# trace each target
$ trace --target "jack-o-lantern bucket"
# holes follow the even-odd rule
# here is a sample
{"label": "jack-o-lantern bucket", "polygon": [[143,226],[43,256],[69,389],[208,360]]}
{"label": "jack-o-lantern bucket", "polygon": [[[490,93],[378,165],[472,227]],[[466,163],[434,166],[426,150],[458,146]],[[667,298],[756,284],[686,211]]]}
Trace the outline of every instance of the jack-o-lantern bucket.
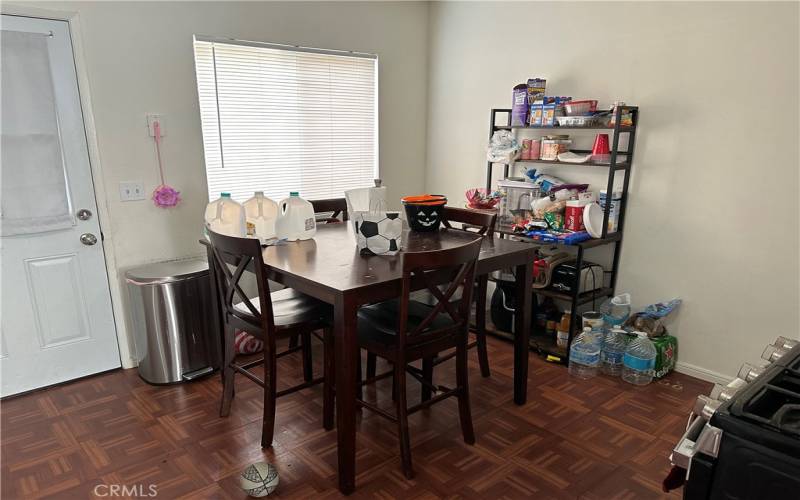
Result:
{"label": "jack-o-lantern bucket", "polygon": [[446,197],[439,195],[426,195],[416,196],[408,196],[401,199],[405,209],[407,220],[411,229],[415,231],[422,232],[435,231],[439,229],[443,210],[447,202]]}

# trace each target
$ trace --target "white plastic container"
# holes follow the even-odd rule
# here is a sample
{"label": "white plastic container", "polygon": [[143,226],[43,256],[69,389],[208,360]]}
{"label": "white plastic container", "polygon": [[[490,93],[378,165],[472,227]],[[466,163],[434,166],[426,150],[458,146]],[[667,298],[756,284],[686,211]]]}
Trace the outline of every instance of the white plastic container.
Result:
{"label": "white plastic container", "polygon": [[[622,201],[622,190],[613,190],[610,202],[610,206],[607,230],[608,233],[615,233],[618,229],[620,208]],[[608,197],[607,190],[600,190],[599,204],[605,211],[605,206],[608,201]]]}
{"label": "white plastic container", "polygon": [[230,193],[221,193],[220,198],[208,204],[205,211],[205,224],[207,228],[216,233],[237,237],[246,237],[246,223],[244,207],[240,204],[231,198]]}
{"label": "white plastic container", "polygon": [[263,191],[257,191],[252,198],[246,201],[243,205],[245,210],[247,230],[247,236],[256,237],[263,241],[275,237],[275,224],[278,212],[278,206],[276,202],[269,198],[264,196]]}
{"label": "white plastic container", "polygon": [[291,241],[312,239],[316,232],[316,223],[314,210],[311,203],[299,197],[299,192],[290,192],[290,196],[282,200],[278,203],[278,213],[276,221],[275,228],[277,238]]}

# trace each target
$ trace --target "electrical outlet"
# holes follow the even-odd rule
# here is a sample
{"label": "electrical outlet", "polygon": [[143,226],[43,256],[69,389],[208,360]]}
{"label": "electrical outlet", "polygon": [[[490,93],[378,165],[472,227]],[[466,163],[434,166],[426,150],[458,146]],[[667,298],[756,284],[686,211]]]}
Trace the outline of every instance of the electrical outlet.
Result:
{"label": "electrical outlet", "polygon": [[154,123],[159,122],[160,131],[162,137],[166,136],[166,128],[164,119],[164,115],[158,114],[148,114],[146,116],[148,129],[148,133],[150,137],[155,137]]}
{"label": "electrical outlet", "polygon": [[120,182],[119,187],[121,201],[134,201],[143,200],[146,198],[142,181],[134,181],[132,182]]}

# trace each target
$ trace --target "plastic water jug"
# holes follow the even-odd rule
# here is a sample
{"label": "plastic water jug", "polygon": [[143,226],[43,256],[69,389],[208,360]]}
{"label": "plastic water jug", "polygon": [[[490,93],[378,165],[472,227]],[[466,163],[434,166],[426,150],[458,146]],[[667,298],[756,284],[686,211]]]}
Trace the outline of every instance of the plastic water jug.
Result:
{"label": "plastic water jug", "polygon": [[217,233],[237,237],[246,237],[246,225],[245,212],[243,206],[231,198],[230,193],[221,193],[220,198],[208,204],[205,211],[205,224],[207,228]]}
{"label": "plastic water jug", "polygon": [[631,312],[631,299],[630,294],[624,293],[605,301],[600,307],[600,312],[603,314],[605,323],[611,326],[619,326],[627,320]]}
{"label": "plastic water jug", "polygon": [[600,362],[601,345],[598,340],[596,332],[592,332],[590,327],[586,327],[582,333],[574,340],[570,348],[569,363],[568,371],[570,375],[583,379],[588,379],[594,377],[597,373]]}
{"label": "plastic water jug", "polygon": [[623,366],[623,359],[627,344],[627,336],[624,330],[615,328],[606,333],[601,352],[601,372],[607,375],[617,377],[621,375]]}
{"label": "plastic water jug", "polygon": [[314,209],[310,202],[300,198],[298,192],[290,192],[290,196],[280,201],[278,205],[278,213],[275,226],[277,238],[291,241],[312,239],[316,232],[316,223]]}
{"label": "plastic water jug", "polygon": [[647,385],[652,381],[655,363],[656,353],[656,349],[653,343],[648,338],[646,333],[641,332],[637,332],[637,338],[630,342],[625,352],[623,359],[623,368],[622,377],[625,381],[635,385]]}
{"label": "plastic water jug", "polygon": [[262,240],[270,239],[275,237],[275,223],[277,218],[278,206],[274,201],[264,195],[263,191],[257,191],[252,198],[244,202],[243,206],[245,211],[248,236],[256,237]]}

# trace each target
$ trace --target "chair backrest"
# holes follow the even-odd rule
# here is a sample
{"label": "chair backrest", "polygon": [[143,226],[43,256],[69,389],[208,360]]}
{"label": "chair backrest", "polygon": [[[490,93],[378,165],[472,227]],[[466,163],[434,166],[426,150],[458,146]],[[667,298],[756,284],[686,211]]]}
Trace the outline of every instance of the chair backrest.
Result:
{"label": "chair backrest", "polygon": [[[334,198],[336,199],[313,200],[311,203],[314,209],[315,214],[327,214],[321,218],[317,218],[317,222],[328,223],[334,223],[346,221],[348,220],[348,215],[346,199],[344,198]],[[341,214],[341,220],[338,218]]]}
{"label": "chair backrest", "polygon": [[[208,264],[214,266],[214,276],[216,280],[217,296],[222,323],[226,326],[242,329],[255,336],[263,339],[273,336],[275,327],[269,286],[264,269],[261,245],[258,239],[233,237],[209,231],[211,249],[209,253],[212,262]],[[255,305],[242,288],[242,278],[246,272],[255,275],[258,292],[258,306]],[[239,308],[234,306],[241,304]]]}
{"label": "chair backrest", "polygon": [[469,231],[469,227],[453,228],[452,223],[461,223],[474,228],[471,232],[490,237],[492,237],[494,233],[497,217],[495,212],[484,211],[446,206],[442,218],[442,223],[446,228],[453,229],[460,229]]}
{"label": "chair backrest", "polygon": [[[424,252],[411,252],[402,254],[402,288],[398,322],[397,337],[398,349],[403,349],[407,346],[438,342],[460,334],[466,336],[470,314],[472,291],[477,260],[483,239],[477,239],[470,243],[449,249]],[[422,283],[433,296],[435,304],[429,314],[419,323],[410,328],[408,321],[409,296],[415,284]],[[436,328],[432,326],[440,314],[451,321],[447,326]],[[462,291],[460,297],[455,298],[458,289]]]}

